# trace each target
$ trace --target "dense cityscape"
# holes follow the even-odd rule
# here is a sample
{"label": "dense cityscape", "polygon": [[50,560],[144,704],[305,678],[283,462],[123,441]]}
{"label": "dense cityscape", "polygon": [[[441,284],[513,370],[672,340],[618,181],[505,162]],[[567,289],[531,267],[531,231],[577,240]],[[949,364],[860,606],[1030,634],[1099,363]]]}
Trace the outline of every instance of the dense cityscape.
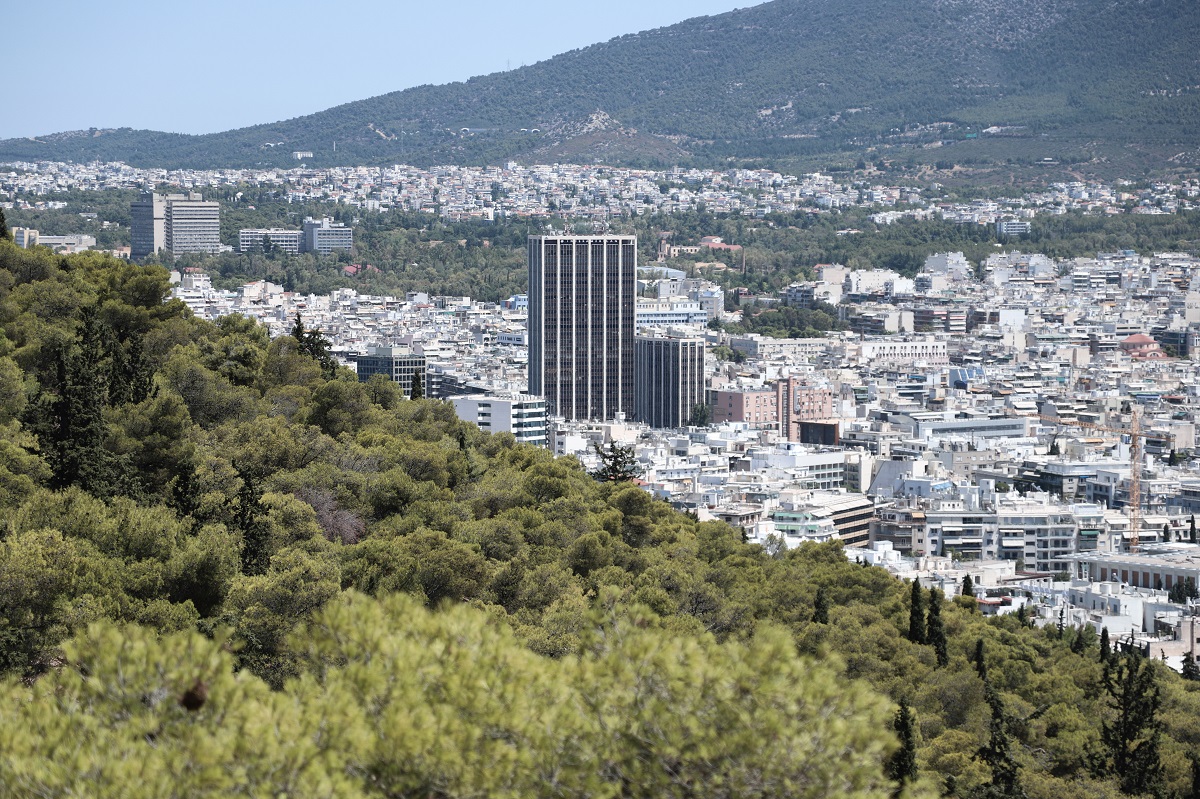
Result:
{"label": "dense cityscape", "polygon": [[[421,86],[281,122],[201,136],[109,127],[0,140],[0,355],[0,796],[161,796],[779,799],[1200,799],[1200,537],[1200,185],[1186,8],[1171,0],[1119,9],[1091,0],[772,1],[564,53],[545,62],[441,86]],[[1162,40],[1154,69],[1121,59]],[[1079,53],[1092,40],[1112,64]]]}
{"label": "dense cityscape", "polygon": [[[624,365],[659,414],[636,413],[632,398],[608,412],[556,413],[557,403],[530,391],[529,295],[489,304],[464,296],[370,296],[346,288],[329,295],[297,295],[265,280],[222,292],[199,269],[173,273],[174,295],[203,319],[239,313],[264,325],[273,337],[289,334],[296,319],[327,336],[333,353],[365,378],[382,370],[410,394],[417,371],[423,397],[452,401],[461,418],[596,466],[598,447],[631,446],[644,489],[684,510],[732,524],[751,542],[786,547],[837,539],[904,577],[916,574],[953,596],[966,575],[982,585],[1036,588],[1036,606],[1049,624],[1067,607],[1073,623],[1142,637],[1142,647],[1173,650],[1167,661],[1182,669],[1185,608],[1166,604],[1166,593],[1182,580],[1200,584],[1200,560],[1177,546],[1200,502],[1195,417],[1200,389],[1200,259],[1186,253],[1115,252],[1059,261],[1013,248],[972,264],[956,252],[935,254],[915,276],[818,264],[814,281],[794,283],[778,296],[749,298],[755,305],[834,306],[850,329],[821,338],[787,339],[721,332],[745,311],[727,311],[722,287],[681,270],[642,262],[624,290],[637,295]],[[160,195],[160,219],[171,206],[207,210],[208,234],[177,243],[174,254],[234,249],[218,240],[220,202],[203,202],[198,189],[277,185],[290,202],[333,201],[370,211],[419,210],[446,215],[513,215],[603,218],[707,205],[728,212],[906,206],[872,213],[877,224],[936,215],[961,224],[1007,226],[1018,245],[1022,221],[1040,213],[1171,213],[1191,211],[1200,187],[1190,182],[1135,189],[1080,182],[999,201],[935,203],[920,188],[840,184],[825,174],[797,178],[768,172],[646,171],[559,165],[547,167],[226,171],[135,170],[123,165],[14,164],[5,182],[13,207],[37,207],[39,196],[58,191],[115,189],[165,183],[193,193]],[[649,359],[633,356],[636,342],[700,343],[696,368],[652,373]],[[1122,613],[1098,613],[1074,585],[1118,578]],[[243,229],[238,249],[261,249],[264,236],[295,254],[315,233]],[[710,236],[692,244],[661,243],[660,257],[703,259],[725,243]],[[170,248],[163,234],[135,256]],[[353,248],[350,229],[325,251]],[[1136,470],[1141,501],[1130,500]],[[996,607],[1015,614],[1020,602]]]}

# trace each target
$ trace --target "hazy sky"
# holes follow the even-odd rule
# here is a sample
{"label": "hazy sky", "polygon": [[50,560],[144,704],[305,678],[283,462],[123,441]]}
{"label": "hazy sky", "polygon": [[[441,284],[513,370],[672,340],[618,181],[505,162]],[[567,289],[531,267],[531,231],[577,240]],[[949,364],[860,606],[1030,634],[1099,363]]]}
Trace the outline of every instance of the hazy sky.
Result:
{"label": "hazy sky", "polygon": [[444,83],[517,67],[620,35],[668,25],[690,17],[721,13],[740,6],[738,0],[519,0],[512,2],[453,0],[342,0],[338,2],[231,0],[8,0],[0,2],[5,100],[0,106],[0,139],[96,127],[130,127],[189,133],[206,133],[300,116],[343,103],[427,83]]}

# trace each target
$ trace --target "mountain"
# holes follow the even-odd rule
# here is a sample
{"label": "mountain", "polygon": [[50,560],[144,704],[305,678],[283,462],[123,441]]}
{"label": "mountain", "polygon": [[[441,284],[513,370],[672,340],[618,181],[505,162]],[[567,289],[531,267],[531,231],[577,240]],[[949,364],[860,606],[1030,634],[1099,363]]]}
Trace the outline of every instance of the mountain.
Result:
{"label": "mountain", "polygon": [[595,160],[611,163],[709,163],[730,158],[772,160],[815,153],[918,147],[942,141],[1023,138],[1152,148],[1164,153],[1194,150],[1200,142],[1200,19],[1192,0],[778,0],[614,39],[522,68],[440,86],[423,86],[351,103],[292,120],[199,136],[122,129],[81,131],[0,142],[0,159],[123,160],[138,166],[205,167],[295,164],[292,151],[311,151],[310,165]]}

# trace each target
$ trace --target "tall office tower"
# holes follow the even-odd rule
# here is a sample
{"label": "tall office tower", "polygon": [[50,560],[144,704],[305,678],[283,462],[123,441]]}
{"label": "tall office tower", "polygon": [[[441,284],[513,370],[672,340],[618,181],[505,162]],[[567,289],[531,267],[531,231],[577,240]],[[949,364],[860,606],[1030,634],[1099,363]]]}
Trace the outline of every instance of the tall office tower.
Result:
{"label": "tall office tower", "polygon": [[166,195],[146,192],[131,204],[131,259],[138,260],[151,256],[166,248]]}
{"label": "tall office tower", "polygon": [[189,253],[216,253],[221,251],[220,232],[220,204],[214,201],[204,201],[200,193],[189,193],[185,195],[168,195],[166,211],[166,248],[174,255]]}
{"label": "tall office tower", "polygon": [[634,370],[636,390],[635,419],[656,428],[680,428],[688,425],[695,407],[705,402],[704,383],[704,339],[692,335],[648,331],[635,338]]}
{"label": "tall office tower", "polygon": [[548,414],[572,420],[611,420],[620,412],[632,418],[634,389],[633,362],[637,249],[635,236],[531,236],[528,240],[529,287],[529,393],[546,398]]}
{"label": "tall office tower", "polygon": [[215,253],[221,250],[220,235],[219,202],[203,200],[202,194],[190,192],[186,194],[165,194],[145,193],[131,204],[131,258],[139,260],[165,249],[175,255],[187,253]]}

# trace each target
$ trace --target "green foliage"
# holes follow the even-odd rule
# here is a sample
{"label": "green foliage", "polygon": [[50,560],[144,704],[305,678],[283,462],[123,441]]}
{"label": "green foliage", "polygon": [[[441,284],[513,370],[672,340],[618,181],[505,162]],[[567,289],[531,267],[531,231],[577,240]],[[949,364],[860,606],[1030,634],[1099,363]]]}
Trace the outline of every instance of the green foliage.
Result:
{"label": "green foliage", "polygon": [[[0,703],[0,783],[13,795],[126,795],[175,793],[329,795],[888,795],[900,787],[886,772],[897,742],[888,724],[900,699],[911,708],[915,757],[922,774],[948,779],[959,797],[1019,787],[1033,797],[1115,796],[1123,778],[1113,769],[1092,770],[1097,753],[1108,753],[1099,724],[1117,719],[1088,639],[1072,630],[1059,639],[1008,616],[993,619],[849,560],[838,542],[774,551],[744,543],[736,529],[677,513],[628,480],[592,480],[576,462],[461,423],[445,403],[400,398],[392,386],[328,377],[292,335],[271,341],[245,318],[201,323],[161,298],[161,270],[86,257],[56,258],[0,245],[0,428],[0,668],[8,677]],[[61,387],[58,358],[89,348],[100,364],[86,379],[102,399],[89,446],[121,466],[104,485],[57,484],[50,408]],[[1164,671],[1156,719],[1163,790],[1185,793],[1192,783],[1189,748],[1200,739],[1200,697]],[[119,376],[136,361],[147,390],[113,392]],[[920,778],[903,786],[908,795],[927,795]]]}
{"label": "green foliage", "polygon": [[925,638],[928,643],[934,650],[937,664],[940,668],[948,665],[949,659],[945,629],[941,614],[941,593],[936,589],[931,589],[926,624]]}
{"label": "green foliage", "polygon": [[745,643],[717,644],[711,637],[679,635],[659,629],[645,611],[599,611],[588,616],[588,644],[577,657],[555,660],[532,654],[510,633],[464,605],[433,614],[401,595],[378,602],[352,596],[326,606],[294,639],[300,659],[298,678],[276,691],[246,673],[234,674],[226,639],[181,632],[159,638],[139,628],[96,623],[64,646],[65,665],[31,686],[11,679],[2,686],[0,779],[12,796],[79,794],[92,796],[267,795],[356,797],[410,795],[526,797],[625,795],[707,796],[884,797],[889,785],[876,764],[892,747],[885,732],[886,705],[864,688],[848,691],[830,668],[798,658],[785,631],[767,626]]}
{"label": "green foliage", "polygon": [[1200,594],[1193,580],[1189,577],[1184,581],[1176,581],[1168,591],[1168,597],[1169,601],[1180,604],[1185,604],[1189,599],[1194,600],[1200,598]]}
{"label": "green foliage", "polygon": [[902,700],[892,725],[899,741],[899,748],[893,752],[888,762],[887,776],[897,783],[897,796],[904,785],[915,781],[918,774],[915,726],[912,712],[907,702]]}
{"label": "green foliage", "polygon": [[918,579],[914,578],[911,583],[909,615],[908,638],[913,644],[924,644],[927,640],[927,632],[923,593]]}
{"label": "green foliage", "polygon": [[1153,664],[1139,655],[1127,652],[1114,660],[1106,670],[1104,685],[1110,698],[1109,706],[1113,712],[1111,719],[1104,722],[1101,735],[1105,758],[1096,765],[1099,772],[1115,774],[1123,791],[1130,794],[1147,794],[1157,797],[1164,794],[1164,774],[1160,751],[1160,733],[1157,720],[1160,698]]}
{"label": "green foliage", "polygon": [[592,444],[596,454],[600,459],[600,466],[591,474],[595,479],[604,482],[623,482],[633,480],[641,474],[642,470],[636,459],[633,447],[620,445],[616,442],[611,442],[608,446],[602,447],[597,443]]}
{"label": "green foliage", "polygon": [[812,621],[818,624],[829,624],[829,601],[827,593],[824,587],[819,587],[814,600],[814,607]]}

